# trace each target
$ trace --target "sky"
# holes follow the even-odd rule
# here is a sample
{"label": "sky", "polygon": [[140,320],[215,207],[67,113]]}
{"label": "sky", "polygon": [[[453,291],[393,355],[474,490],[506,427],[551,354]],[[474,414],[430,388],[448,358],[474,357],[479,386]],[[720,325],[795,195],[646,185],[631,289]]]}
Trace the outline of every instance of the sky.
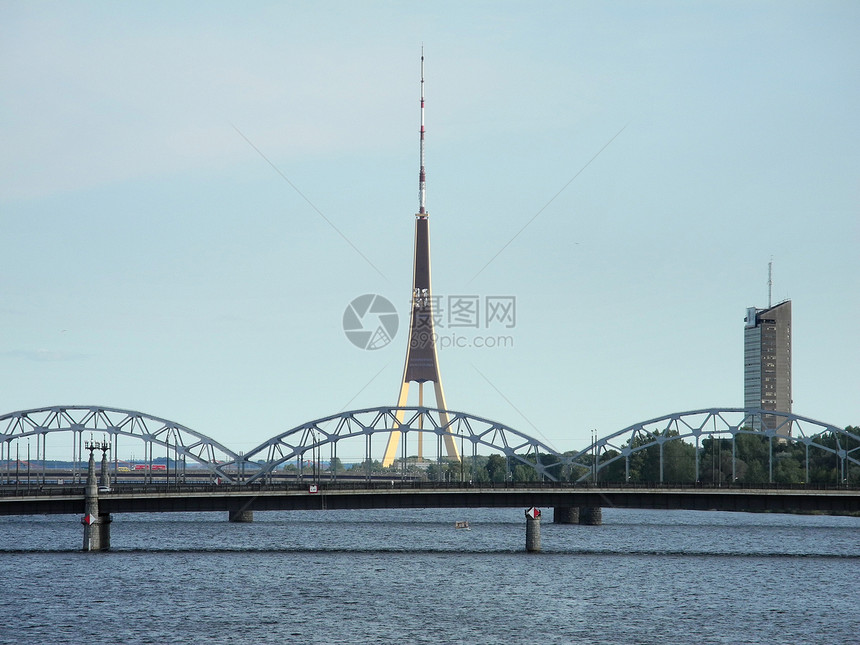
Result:
{"label": "sky", "polygon": [[[240,452],[312,419],[346,410],[395,404],[402,377],[411,292],[414,216],[418,208],[419,60],[425,52],[427,208],[430,214],[433,290],[439,305],[439,361],[448,407],[503,423],[565,451],[584,448],[591,439],[672,412],[743,405],[743,328],[746,307],[768,304],[768,262],[773,261],[772,301],[793,300],[793,412],[841,427],[860,424],[860,8],[857,2],[343,2],[1,2],[0,16],[0,414],[54,405],[98,405],[135,410],[183,424]],[[399,311],[399,332],[375,350],[361,349],[343,332],[344,314],[354,297],[382,295]],[[514,316],[486,316],[492,305],[505,304]]]}

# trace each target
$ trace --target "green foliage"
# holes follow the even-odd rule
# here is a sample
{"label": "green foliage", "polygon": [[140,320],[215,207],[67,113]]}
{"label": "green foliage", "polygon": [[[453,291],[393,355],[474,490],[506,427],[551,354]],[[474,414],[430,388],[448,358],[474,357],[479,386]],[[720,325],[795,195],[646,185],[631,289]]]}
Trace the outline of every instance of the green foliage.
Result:
{"label": "green foliage", "polygon": [[334,457],[331,461],[329,469],[332,473],[339,474],[343,474],[345,471],[344,467],[340,458]]}
{"label": "green foliage", "polygon": [[512,470],[512,481],[516,483],[534,482],[539,480],[539,478],[534,468],[521,464],[516,464]]}
{"label": "green foliage", "polygon": [[805,478],[805,469],[801,462],[800,462],[792,456],[791,451],[783,451],[774,456],[773,476],[774,482],[788,484],[799,484],[804,482]]}
{"label": "green foliage", "polygon": [[491,480],[488,472],[485,465],[479,465],[478,467],[474,468],[470,471],[470,481],[473,481],[475,483],[489,483]]}
{"label": "green foliage", "polygon": [[[801,442],[769,438],[764,434],[745,427],[746,432],[736,435],[734,443],[735,452],[734,467],[737,484],[768,484],[771,480],[771,466],[773,483],[786,484],[839,484],[842,471],[842,463],[838,456],[825,448],[851,450],[859,445],[860,441],[834,433],[825,433],[814,438],[817,445],[810,445],[808,452],[809,471],[807,475],[807,446]],[[732,482],[732,439],[716,439],[708,437],[702,440],[700,458],[700,481],[710,484]],[[845,476],[849,483],[860,483],[860,468],[846,461]],[[849,426],[845,431],[856,434],[857,430]]]}
{"label": "green foliage", "polygon": [[441,463],[435,462],[429,465],[426,472],[427,480],[434,482],[458,482],[462,480],[464,466],[460,461],[445,459]]}
{"label": "green foliage", "polygon": [[625,461],[623,458],[611,461],[621,454],[617,451],[613,450],[609,450],[600,455],[600,463],[607,464],[599,472],[598,481],[615,482],[625,482]]}
{"label": "green foliage", "polygon": [[[678,436],[678,431],[668,430],[663,433],[641,434],[635,436],[628,446],[634,450],[627,460],[614,450],[608,450],[600,455],[599,464],[609,464],[601,468],[598,474],[598,481],[642,483],[652,483],[661,481],[661,450],[660,439],[667,438],[662,444],[662,482],[667,483],[691,483],[695,481],[695,447],[683,440],[673,438]],[[629,461],[629,479],[626,479]]]}
{"label": "green foliage", "polygon": [[743,476],[738,478],[738,483],[753,484],[762,484],[768,482],[768,471],[766,470],[767,466],[756,460],[757,461],[751,461],[746,463],[747,467]]}
{"label": "green foliage", "polygon": [[502,482],[506,481],[507,475],[507,461],[502,455],[494,454],[488,457],[485,467],[488,476],[488,480],[492,482]]}
{"label": "green foliage", "polygon": [[582,466],[575,466],[570,468],[569,468],[566,474],[566,481],[575,482],[585,475],[589,472],[589,468]]}
{"label": "green foliage", "polygon": [[384,469],[378,460],[366,459],[353,469],[357,473],[366,474],[364,473],[377,474],[382,474],[387,472],[387,469]]}
{"label": "green foliage", "polygon": [[663,456],[664,464],[663,481],[674,483],[695,483],[696,475],[695,471],[696,451],[695,446],[682,440],[674,440],[663,443]]}
{"label": "green foliage", "polygon": [[732,443],[730,439],[726,439],[710,437],[706,437],[701,441],[700,462],[700,474],[699,481],[705,484],[718,485],[730,482],[732,475]]}
{"label": "green foliage", "polygon": [[[736,484],[767,484],[772,479],[774,483],[793,484],[834,484],[842,482],[842,462],[833,452],[814,446],[809,447],[809,472],[807,477],[807,449],[805,443],[768,438],[765,434],[746,428],[747,432],[738,433],[734,439],[705,436],[700,440],[699,457],[699,481],[703,484],[730,484],[734,473]],[[616,450],[607,450],[599,455],[600,470],[597,480],[603,482],[655,483],[660,481],[660,439],[662,443],[663,468],[662,480],[665,484],[696,482],[696,446],[687,438],[682,440],[674,429],[661,433],[640,434],[634,437],[629,446],[633,451],[629,456],[629,480],[624,456]],[[583,455],[580,460],[584,465],[553,467],[561,460],[554,455],[529,453],[508,460],[501,454],[465,458],[463,462],[446,460],[415,471],[431,481],[470,481],[474,483],[535,482],[541,480],[533,465],[537,457],[553,476],[562,481],[576,481],[590,472],[593,455]],[[860,441],[832,433],[825,433],[815,438],[815,442],[833,450],[848,450],[855,458],[860,455]],[[845,462],[845,478],[850,485],[860,485],[860,467]],[[385,472],[376,460],[369,463],[373,473]],[[860,436],[860,427],[849,427],[845,431]],[[361,464],[359,472],[364,472],[365,464]]]}
{"label": "green foliage", "polygon": [[[743,484],[763,484],[769,482],[769,441],[767,437],[758,433],[743,433],[736,436],[735,441],[737,482]],[[737,469],[738,462],[745,467],[741,470]]]}

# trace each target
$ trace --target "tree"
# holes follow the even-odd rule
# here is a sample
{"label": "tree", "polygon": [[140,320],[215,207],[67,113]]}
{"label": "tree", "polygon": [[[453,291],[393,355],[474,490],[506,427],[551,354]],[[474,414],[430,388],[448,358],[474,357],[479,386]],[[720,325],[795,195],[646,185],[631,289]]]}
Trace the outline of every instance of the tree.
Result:
{"label": "tree", "polygon": [[[598,480],[606,482],[626,482],[626,476],[625,460],[621,458],[605,466],[599,471]],[[617,451],[613,450],[608,450],[600,455],[600,463],[604,464],[621,454]]]}
{"label": "tree", "polygon": [[489,480],[493,482],[504,482],[507,478],[507,460],[502,456],[497,454],[493,454],[488,457],[485,467]]}
{"label": "tree", "polygon": [[795,484],[802,483],[805,479],[805,468],[799,463],[790,450],[784,450],[774,456],[773,479],[776,483]]}
{"label": "tree", "polygon": [[528,466],[521,463],[519,463],[512,468],[512,481],[520,483],[525,482],[533,482],[538,480],[537,473],[533,467],[529,465]]}
{"label": "tree", "polygon": [[695,471],[696,447],[680,439],[675,439],[663,443],[663,478],[664,482],[681,483],[691,483],[695,481]]}
{"label": "tree", "polygon": [[736,461],[738,465],[743,464],[744,468],[738,468],[737,478],[739,483],[754,484],[769,483],[769,438],[759,433],[742,433],[735,436]]}
{"label": "tree", "polygon": [[378,460],[366,459],[357,466],[352,469],[357,473],[365,474],[367,473],[376,474],[388,472],[384,469]]}
{"label": "tree", "polygon": [[428,466],[426,473],[429,481],[438,482],[459,482],[465,466],[458,460],[445,459],[441,462],[433,463]]}
{"label": "tree", "polygon": [[470,474],[470,481],[477,483],[486,483],[491,481],[485,465],[479,465],[471,469]]}
{"label": "tree", "polygon": [[699,464],[699,481],[705,484],[723,484],[731,481],[732,475],[732,443],[730,439],[719,438],[711,436],[704,438],[701,442],[701,450]]}
{"label": "tree", "polygon": [[548,475],[556,479],[561,479],[563,475],[562,466],[560,465],[561,459],[557,456],[553,454],[541,453],[539,457],[540,461]]}
{"label": "tree", "polygon": [[658,482],[660,478],[660,449],[658,444],[647,445],[656,441],[657,434],[637,434],[628,444],[633,451],[629,458],[630,466],[630,482]]}

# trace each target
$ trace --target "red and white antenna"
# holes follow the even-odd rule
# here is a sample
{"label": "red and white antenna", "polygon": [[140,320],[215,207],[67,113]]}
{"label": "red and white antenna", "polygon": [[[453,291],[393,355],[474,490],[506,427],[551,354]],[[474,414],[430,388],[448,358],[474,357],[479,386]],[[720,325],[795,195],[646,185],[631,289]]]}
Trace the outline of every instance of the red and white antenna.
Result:
{"label": "red and white antenna", "polygon": [[419,215],[426,216],[426,209],[425,160],[424,146],[425,134],[424,109],[425,102],[424,95],[424,53],[422,44],[421,55],[421,69],[420,92],[420,161],[419,184]]}

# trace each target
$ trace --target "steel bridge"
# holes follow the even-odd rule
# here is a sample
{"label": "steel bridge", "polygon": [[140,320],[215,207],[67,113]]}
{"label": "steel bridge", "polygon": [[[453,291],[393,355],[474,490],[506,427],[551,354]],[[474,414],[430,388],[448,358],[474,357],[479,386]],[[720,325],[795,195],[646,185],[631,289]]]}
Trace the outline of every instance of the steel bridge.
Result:
{"label": "steel bridge", "polygon": [[[768,438],[770,478],[773,482],[773,442],[796,442],[806,447],[806,475],[809,482],[809,450],[814,449],[832,454],[840,466],[843,480],[850,465],[860,466],[860,436],[835,426],[790,413],[738,408],[715,408],[676,413],[638,423],[597,439],[580,451],[560,452],[510,426],[466,413],[423,407],[379,407],[343,412],[313,420],[276,435],[244,454],[234,451],[210,437],[175,422],[139,412],[100,406],[55,406],[14,412],[0,416],[0,483],[19,478],[21,457],[26,457],[29,470],[44,481],[49,436],[53,456],[65,445],[73,465],[72,480],[79,481],[84,469],[83,450],[87,437],[102,435],[110,443],[114,474],[120,467],[119,453],[142,455],[144,479],[151,482],[156,459],[172,463],[177,483],[190,465],[223,483],[242,485],[269,483],[279,468],[295,462],[299,480],[305,476],[307,463],[318,464],[327,456],[334,463],[341,455],[358,456],[365,465],[364,473],[370,482],[375,439],[380,447],[393,432],[401,433],[399,466],[405,477],[410,441],[417,440],[419,432],[435,436],[437,462],[442,464],[445,441],[459,442],[461,460],[476,462],[479,455],[498,454],[504,456],[508,473],[517,465],[534,470],[540,481],[598,482],[606,468],[623,460],[628,480],[631,457],[642,450],[659,449],[659,483],[664,481],[664,447],[672,441],[696,443],[695,476],[699,480],[700,441],[707,437],[732,441],[732,481],[736,480],[735,442],[742,434]],[[362,469],[351,469],[350,474],[362,474]],[[337,480],[337,471],[326,476]],[[31,450],[30,441],[35,442],[35,455]]]}
{"label": "steel bridge", "polygon": [[[256,511],[392,509],[415,508],[504,508],[552,507],[556,509],[613,507],[646,509],[848,513],[860,511],[860,489],[779,486],[747,487],[628,485],[607,483],[585,484],[544,482],[483,484],[398,481],[363,482],[323,481],[319,483],[208,485],[124,485],[98,495],[99,515],[109,517],[113,514],[163,512],[225,512],[231,517]],[[37,490],[0,491],[0,515],[66,514],[79,515],[85,511],[86,496],[82,486],[47,486]]]}

